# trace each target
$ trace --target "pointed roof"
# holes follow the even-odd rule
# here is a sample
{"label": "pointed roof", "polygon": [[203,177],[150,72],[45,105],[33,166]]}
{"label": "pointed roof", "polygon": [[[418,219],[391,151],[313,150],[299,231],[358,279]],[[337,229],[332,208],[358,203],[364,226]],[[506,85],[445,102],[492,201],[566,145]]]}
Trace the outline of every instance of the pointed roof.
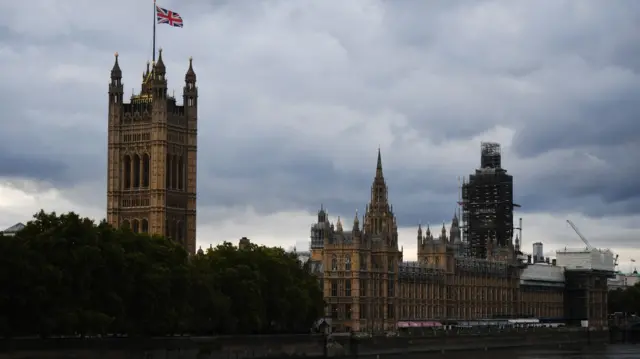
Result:
{"label": "pointed roof", "polygon": [[118,52],[116,52],[114,53],[115,61],[113,67],[111,71],[111,78],[114,79],[121,79],[122,77],[122,72],[119,66],[118,58],[119,56]]}
{"label": "pointed roof", "polygon": [[193,71],[192,62],[193,58],[191,57],[189,57],[189,67],[185,76],[185,82],[196,82],[196,75],[194,69]]}
{"label": "pointed roof", "polygon": [[381,151],[379,146],[378,151],[377,159],[376,174],[376,178],[381,178],[383,177],[383,173],[381,157]]}
{"label": "pointed roof", "polygon": [[158,61],[156,62],[155,67],[155,71],[159,74],[163,74],[166,72],[166,68],[163,61],[162,56],[163,49],[159,49]]}

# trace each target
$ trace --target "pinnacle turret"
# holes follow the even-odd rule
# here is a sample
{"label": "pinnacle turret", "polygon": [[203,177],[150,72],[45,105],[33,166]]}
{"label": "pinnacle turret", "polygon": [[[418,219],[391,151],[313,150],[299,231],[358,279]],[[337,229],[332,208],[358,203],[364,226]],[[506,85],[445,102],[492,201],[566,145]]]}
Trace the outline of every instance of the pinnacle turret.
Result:
{"label": "pinnacle turret", "polygon": [[122,73],[118,60],[119,55],[117,52],[114,54],[115,60],[113,67],[111,71],[111,78],[112,80],[119,79],[117,80],[122,79]]}

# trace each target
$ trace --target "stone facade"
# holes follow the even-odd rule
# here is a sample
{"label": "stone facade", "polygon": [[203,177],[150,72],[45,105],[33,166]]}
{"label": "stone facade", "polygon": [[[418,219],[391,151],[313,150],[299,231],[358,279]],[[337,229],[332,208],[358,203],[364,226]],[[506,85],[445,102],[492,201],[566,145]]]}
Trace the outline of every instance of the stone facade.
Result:
{"label": "stone facade", "polygon": [[183,90],[183,105],[178,105],[174,97],[167,95],[166,70],[160,50],[157,62],[149,65],[143,75],[142,87],[139,95],[132,95],[130,102],[124,102],[122,76],[117,53],[111,75],[109,90],[108,123],[108,159],[107,222],[115,227],[129,226],[133,231],[168,237],[182,244],[189,253],[195,253],[196,229],[197,105],[198,90],[196,86],[196,76],[190,59]]}
{"label": "stone facade", "polygon": [[[318,222],[311,227],[311,268],[320,278],[327,304],[327,313],[334,331],[378,331],[395,329],[400,321],[420,322],[501,318],[566,318],[567,302],[563,268],[545,264],[530,265],[521,260],[521,254],[510,240],[503,246],[491,241],[486,245],[486,258],[478,258],[468,255],[467,243],[463,242],[457,216],[453,217],[452,224],[448,231],[443,223],[439,234],[433,234],[429,225],[425,230],[419,225],[417,236],[417,261],[411,262],[403,261],[403,249],[398,247],[398,229],[393,207],[388,200],[388,190],[383,174],[381,156],[378,151],[376,173],[371,189],[370,201],[362,218],[356,213],[351,230],[345,229],[339,217],[335,225],[329,222],[326,210],[322,207],[318,214]],[[593,325],[603,324],[605,319],[606,297],[598,295],[597,308],[586,312],[598,314],[589,318]]]}

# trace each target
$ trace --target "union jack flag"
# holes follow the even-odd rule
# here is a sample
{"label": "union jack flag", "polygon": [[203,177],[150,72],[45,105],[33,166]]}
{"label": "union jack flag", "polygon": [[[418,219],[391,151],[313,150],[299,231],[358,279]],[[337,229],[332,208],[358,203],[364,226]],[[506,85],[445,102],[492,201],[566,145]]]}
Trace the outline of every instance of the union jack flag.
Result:
{"label": "union jack flag", "polygon": [[173,27],[183,27],[183,21],[181,17],[178,13],[162,8],[156,5],[156,15],[158,24],[167,24]]}

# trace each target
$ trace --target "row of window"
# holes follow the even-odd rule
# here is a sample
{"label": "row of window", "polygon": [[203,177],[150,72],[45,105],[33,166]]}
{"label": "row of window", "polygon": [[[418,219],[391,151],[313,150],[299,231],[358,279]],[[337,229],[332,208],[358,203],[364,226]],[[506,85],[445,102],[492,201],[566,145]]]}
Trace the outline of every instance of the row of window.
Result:
{"label": "row of window", "polygon": [[[355,294],[363,297],[366,296],[372,296],[383,297],[383,285],[381,281],[375,281],[369,282],[364,279],[360,279],[359,284],[359,293],[352,293],[352,280],[342,280],[334,279],[330,281],[330,295],[333,297],[350,297]],[[387,297],[395,297],[395,283],[392,276],[387,283]],[[367,285],[371,283],[371,288]]]}
{"label": "row of window", "polygon": [[147,198],[134,198],[132,199],[124,199],[123,198],[121,206],[126,208],[131,207],[148,207],[150,204],[150,200]]}
{"label": "row of window", "polygon": [[[340,258],[335,254],[331,256],[331,270],[334,271],[342,270],[347,271],[353,270],[351,254],[347,254]],[[371,257],[371,265],[374,270],[385,270],[391,272],[395,272],[396,268],[396,261],[392,258],[388,258],[386,268],[382,262],[382,257]],[[368,270],[368,256],[362,252],[359,256],[359,264],[360,270]]]}
{"label": "row of window", "polygon": [[[165,237],[175,240],[184,245],[184,240],[186,237],[186,227],[183,221],[175,220],[170,220],[166,219],[165,222]],[[129,228],[135,233],[149,233],[150,229],[149,226],[149,222],[147,218],[139,219],[136,218],[132,219],[124,219],[121,224],[121,228]]]}
{"label": "row of window", "polygon": [[[122,171],[123,177],[123,188],[128,189],[149,188],[150,182],[151,158],[149,154],[145,153],[141,155],[137,154],[129,155],[125,155],[123,159],[123,167]],[[184,156],[167,154],[165,172],[166,188],[176,190],[184,190],[186,186],[186,169]]]}
{"label": "row of window", "polygon": [[[511,301],[515,298],[514,291],[510,289],[494,288],[484,288],[454,287],[447,290],[442,286],[430,284],[418,284],[412,285],[400,284],[400,298],[411,299],[424,299],[443,298],[443,296],[450,300],[504,301]],[[379,280],[371,281],[367,279],[359,279],[359,284],[358,293],[352,293],[352,279],[332,279],[330,282],[330,295],[334,297],[349,297],[354,296],[367,297],[371,296],[376,297],[383,297],[384,293],[383,282]],[[395,297],[395,287],[394,278],[391,276],[387,282],[387,297]],[[558,297],[544,296],[545,297],[535,298],[535,302],[544,303],[553,303],[558,301]]]}
{"label": "row of window", "polygon": [[129,133],[127,134],[123,134],[122,137],[123,142],[132,142],[145,141],[149,141],[150,139],[150,133]]}

